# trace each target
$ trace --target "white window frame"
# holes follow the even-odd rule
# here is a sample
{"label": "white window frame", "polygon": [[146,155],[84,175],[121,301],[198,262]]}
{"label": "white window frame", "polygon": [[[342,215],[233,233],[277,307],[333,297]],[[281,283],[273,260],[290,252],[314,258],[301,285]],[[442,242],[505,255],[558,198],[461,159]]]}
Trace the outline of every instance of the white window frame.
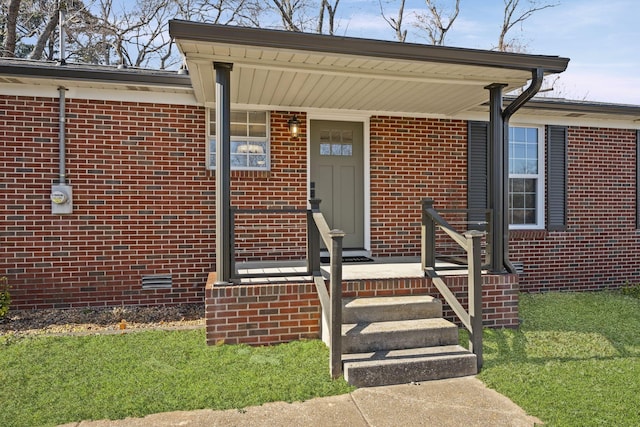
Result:
{"label": "white window frame", "polygon": [[[511,135],[511,128],[537,129],[538,159],[538,174],[513,174],[509,173],[509,180],[512,178],[534,178],[537,180],[536,195],[536,224],[509,224],[509,229],[516,230],[520,230],[545,229],[545,180],[546,174],[545,167],[546,163],[545,158],[545,127],[538,125],[514,124],[509,126],[509,132]],[[509,205],[509,199],[505,202]],[[510,165],[507,166],[510,171]]]}
{"label": "white window frame", "polygon": [[[270,163],[271,154],[270,139],[270,124],[271,112],[267,110],[249,109],[232,109],[232,112],[256,112],[265,113],[266,117],[266,132],[264,137],[257,137],[237,136],[231,135],[231,144],[235,141],[240,141],[249,143],[253,142],[266,143],[266,162],[264,167],[253,167],[249,166],[243,167],[231,165],[231,170],[269,171],[271,166]],[[215,162],[211,161],[211,153],[216,140],[215,128],[212,128],[211,114],[215,114],[215,108],[211,107],[206,109],[206,125],[207,135],[206,158],[206,167],[210,170],[216,170]]]}

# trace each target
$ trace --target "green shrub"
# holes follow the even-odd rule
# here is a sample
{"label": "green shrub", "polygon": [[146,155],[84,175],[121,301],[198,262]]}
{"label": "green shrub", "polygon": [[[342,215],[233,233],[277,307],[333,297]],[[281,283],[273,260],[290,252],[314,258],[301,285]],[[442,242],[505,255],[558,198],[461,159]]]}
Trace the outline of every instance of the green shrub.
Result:
{"label": "green shrub", "polygon": [[631,284],[627,283],[624,287],[621,288],[621,293],[624,295],[629,296],[640,299],[640,283],[636,284]]}
{"label": "green shrub", "polygon": [[8,311],[10,303],[11,303],[11,299],[9,291],[8,279],[5,277],[0,277],[0,320],[4,318]]}

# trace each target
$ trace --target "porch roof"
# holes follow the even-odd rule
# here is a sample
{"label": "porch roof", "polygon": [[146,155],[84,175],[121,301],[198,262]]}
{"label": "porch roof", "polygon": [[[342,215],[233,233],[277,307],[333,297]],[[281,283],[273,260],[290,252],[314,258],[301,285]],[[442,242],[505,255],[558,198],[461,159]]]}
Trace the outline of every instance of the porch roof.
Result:
{"label": "porch roof", "polygon": [[215,103],[215,74],[212,62],[233,63],[231,78],[231,104],[268,108],[349,110],[375,112],[422,114],[451,116],[465,112],[486,102],[488,98],[486,86],[495,83],[506,84],[505,92],[524,86],[532,76],[532,71],[540,67],[546,75],[565,71],[569,60],[563,57],[520,54],[425,45],[219,25],[173,20],[170,24],[170,33],[185,56],[196,97],[201,104]]}

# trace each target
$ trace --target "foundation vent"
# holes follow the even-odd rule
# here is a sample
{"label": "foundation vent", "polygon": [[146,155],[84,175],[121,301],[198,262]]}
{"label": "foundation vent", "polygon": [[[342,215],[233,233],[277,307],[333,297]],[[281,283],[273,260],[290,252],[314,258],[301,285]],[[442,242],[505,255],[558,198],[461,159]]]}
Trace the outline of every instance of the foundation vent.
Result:
{"label": "foundation vent", "polygon": [[515,267],[517,274],[523,274],[524,272],[524,267],[523,262],[512,262],[512,265]]}
{"label": "foundation vent", "polygon": [[147,276],[142,276],[142,289],[172,289],[172,275],[151,275]]}

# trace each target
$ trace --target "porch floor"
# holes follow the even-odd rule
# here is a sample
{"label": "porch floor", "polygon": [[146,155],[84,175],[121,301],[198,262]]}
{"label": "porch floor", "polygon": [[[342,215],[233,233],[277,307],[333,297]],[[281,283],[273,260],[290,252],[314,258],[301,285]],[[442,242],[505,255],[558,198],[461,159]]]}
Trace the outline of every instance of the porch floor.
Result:
{"label": "porch floor", "polygon": [[[386,257],[382,258],[372,258],[374,262],[343,263],[343,281],[352,280],[392,278],[424,278],[425,274],[421,268],[421,261],[419,257]],[[243,284],[262,283],[274,283],[308,281],[312,279],[306,272],[306,261],[279,261],[249,262],[237,263],[236,268],[237,274],[242,275],[261,276],[259,277],[243,278],[234,280],[235,283]],[[467,269],[463,266],[445,262],[437,262],[437,268],[449,268],[438,272],[441,275],[467,275]],[[330,272],[330,264],[322,264],[321,269],[323,276],[328,279]]]}

